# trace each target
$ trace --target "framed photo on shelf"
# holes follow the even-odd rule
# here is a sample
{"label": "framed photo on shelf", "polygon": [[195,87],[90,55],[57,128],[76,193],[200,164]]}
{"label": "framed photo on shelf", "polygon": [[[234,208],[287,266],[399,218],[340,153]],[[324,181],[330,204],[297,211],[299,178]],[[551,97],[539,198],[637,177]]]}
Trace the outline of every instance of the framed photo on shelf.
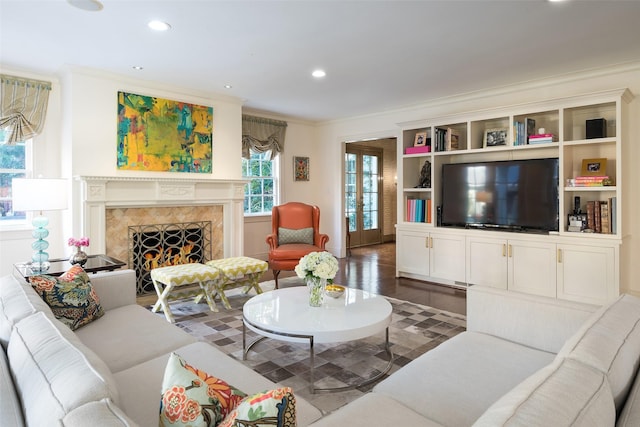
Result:
{"label": "framed photo on shelf", "polygon": [[508,131],[506,128],[497,128],[493,129],[489,129],[485,130],[483,144],[484,147],[501,146],[506,145],[507,141]]}
{"label": "framed photo on shelf", "polygon": [[309,181],[309,167],[310,157],[302,157],[294,156],[294,181]]}
{"label": "framed photo on shelf", "polygon": [[414,147],[421,147],[426,145],[427,139],[427,132],[417,132],[415,136],[414,143]]}
{"label": "framed photo on shelf", "polygon": [[592,159],[583,159],[582,163],[581,176],[606,176],[606,170],[607,158],[594,158]]}

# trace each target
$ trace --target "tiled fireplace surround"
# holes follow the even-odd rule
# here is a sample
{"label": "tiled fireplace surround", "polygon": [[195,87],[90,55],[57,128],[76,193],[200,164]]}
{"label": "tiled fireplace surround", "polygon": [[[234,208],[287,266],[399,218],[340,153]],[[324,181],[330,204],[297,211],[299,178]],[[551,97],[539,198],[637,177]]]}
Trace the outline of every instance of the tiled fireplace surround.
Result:
{"label": "tiled fireplace surround", "polygon": [[243,255],[243,212],[244,180],[206,180],[151,178],[99,177],[78,177],[81,187],[80,195],[82,199],[80,216],[82,233],[91,239],[91,253],[103,253],[128,263],[128,226],[133,225],[142,225],[189,222],[194,221],[212,221],[212,259]]}

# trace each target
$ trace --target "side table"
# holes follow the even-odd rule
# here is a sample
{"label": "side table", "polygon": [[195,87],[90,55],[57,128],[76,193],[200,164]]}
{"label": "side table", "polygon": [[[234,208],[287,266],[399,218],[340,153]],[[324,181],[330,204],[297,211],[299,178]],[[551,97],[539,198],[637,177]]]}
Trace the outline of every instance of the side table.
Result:
{"label": "side table", "polygon": [[[60,276],[72,266],[67,259],[51,259],[50,266],[46,271],[35,271],[31,269],[31,263],[18,263],[14,264],[14,273],[19,278],[27,279],[27,277],[45,274],[53,276]],[[89,255],[87,261],[82,268],[88,273],[95,273],[101,271],[112,271],[120,268],[126,265],[126,263],[103,254]]]}

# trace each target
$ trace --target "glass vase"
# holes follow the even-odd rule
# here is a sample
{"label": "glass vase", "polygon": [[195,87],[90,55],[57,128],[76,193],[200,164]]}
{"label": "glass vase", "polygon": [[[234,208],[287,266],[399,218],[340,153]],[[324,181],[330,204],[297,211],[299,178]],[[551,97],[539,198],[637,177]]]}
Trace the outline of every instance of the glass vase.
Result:
{"label": "glass vase", "polygon": [[309,290],[309,305],[312,307],[318,307],[322,306],[324,294],[324,291],[327,280],[322,278],[312,276],[306,278],[306,283]]}
{"label": "glass vase", "polygon": [[80,266],[84,266],[88,259],[88,255],[83,251],[82,251],[80,246],[77,246],[77,251],[70,256],[69,261],[72,265],[79,264]]}

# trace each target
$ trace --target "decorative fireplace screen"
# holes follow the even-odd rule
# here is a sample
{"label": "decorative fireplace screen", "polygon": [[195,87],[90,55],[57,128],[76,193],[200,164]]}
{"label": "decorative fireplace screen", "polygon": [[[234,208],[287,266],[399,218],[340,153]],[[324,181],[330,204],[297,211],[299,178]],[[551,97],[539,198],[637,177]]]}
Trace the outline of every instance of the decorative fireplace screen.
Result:
{"label": "decorative fireplace screen", "polygon": [[150,276],[150,272],[153,268],[190,263],[206,262],[211,259],[211,241],[212,225],[210,221],[198,222],[159,224],[132,226],[128,226],[129,258],[129,265],[136,271],[137,289],[137,294],[143,294],[155,292]]}

